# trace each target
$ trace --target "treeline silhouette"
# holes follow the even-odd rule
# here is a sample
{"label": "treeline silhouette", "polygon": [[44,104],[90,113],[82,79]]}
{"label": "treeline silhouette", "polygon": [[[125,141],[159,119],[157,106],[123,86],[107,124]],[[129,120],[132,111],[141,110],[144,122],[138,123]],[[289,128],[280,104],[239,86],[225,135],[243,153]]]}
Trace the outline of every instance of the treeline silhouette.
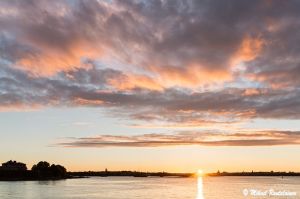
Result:
{"label": "treeline silhouette", "polygon": [[51,166],[48,162],[44,161],[41,161],[34,165],[33,166],[31,170],[27,170],[27,168],[25,164],[14,161],[9,161],[7,162],[2,164],[2,167],[0,167],[0,180],[52,180],[65,179],[69,177],[66,168],[60,165],[51,164]]}
{"label": "treeline silhouette", "polygon": [[206,175],[211,176],[300,176],[300,173],[294,172],[274,172],[276,171],[264,172],[261,171],[257,172],[252,171],[250,172],[219,172],[219,171],[215,173],[210,173]]}
{"label": "treeline silhouette", "polygon": [[66,178],[67,176],[67,172],[66,168],[60,165],[58,165],[52,164],[50,167],[50,164],[48,162],[44,161],[40,161],[37,165],[33,165],[31,172],[34,177],[41,178]]}
{"label": "treeline silhouette", "polygon": [[72,176],[84,177],[87,176],[97,176],[101,177],[118,176],[138,177],[190,177],[194,174],[188,173],[176,173],[158,172],[149,172],[131,171],[109,171],[105,170],[107,171],[93,171],[75,172],[67,172]]}

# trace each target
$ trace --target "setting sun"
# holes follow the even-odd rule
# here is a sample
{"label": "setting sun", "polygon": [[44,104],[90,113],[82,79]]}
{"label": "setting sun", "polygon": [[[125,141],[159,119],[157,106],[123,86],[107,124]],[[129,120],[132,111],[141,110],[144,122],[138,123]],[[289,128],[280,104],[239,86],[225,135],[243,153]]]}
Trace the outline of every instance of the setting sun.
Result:
{"label": "setting sun", "polygon": [[203,170],[199,169],[197,172],[197,176],[203,176]]}

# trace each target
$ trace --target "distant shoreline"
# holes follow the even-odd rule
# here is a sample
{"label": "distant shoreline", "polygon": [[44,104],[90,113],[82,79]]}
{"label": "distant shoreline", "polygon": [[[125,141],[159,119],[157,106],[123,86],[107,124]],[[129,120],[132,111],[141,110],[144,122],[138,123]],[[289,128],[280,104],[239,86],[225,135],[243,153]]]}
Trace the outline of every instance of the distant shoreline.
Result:
{"label": "distant shoreline", "polygon": [[[124,176],[124,177],[128,176],[129,177],[181,177],[185,178],[190,177],[194,177],[198,175],[194,173],[179,173],[157,172],[148,172],[126,171],[84,171],[82,172],[68,172],[68,175],[72,176],[85,177],[95,176],[102,177]],[[206,176],[215,177],[230,176],[300,176],[300,173],[294,172],[274,172],[270,171],[272,172],[224,172],[208,173],[203,175]]]}
{"label": "distant shoreline", "polygon": [[296,172],[273,172],[275,171],[267,172],[255,172],[251,171],[253,172],[223,172],[209,173],[205,175],[213,177],[226,176],[300,176],[300,173]]}
{"label": "distant shoreline", "polygon": [[191,177],[195,174],[191,173],[178,173],[158,172],[149,172],[129,171],[84,171],[82,172],[68,172],[68,175],[78,177],[88,177],[92,176],[105,177],[121,176],[128,177],[181,177],[185,178],[187,177]]}

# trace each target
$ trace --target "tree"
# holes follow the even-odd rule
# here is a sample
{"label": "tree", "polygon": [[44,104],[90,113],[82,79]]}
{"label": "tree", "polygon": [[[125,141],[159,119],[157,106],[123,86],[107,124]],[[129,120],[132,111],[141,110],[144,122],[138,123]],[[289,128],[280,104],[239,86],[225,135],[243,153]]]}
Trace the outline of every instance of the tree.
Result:
{"label": "tree", "polygon": [[44,161],[40,161],[37,165],[33,165],[32,170],[33,174],[37,177],[42,178],[63,178],[67,176],[67,171],[64,166],[52,164],[50,167],[50,164],[48,162]]}
{"label": "tree", "polygon": [[56,165],[52,164],[50,168],[52,175],[56,177],[65,177],[67,173],[66,169],[64,169],[66,168],[60,165]]}
{"label": "tree", "polygon": [[40,161],[37,165],[33,165],[32,169],[33,171],[36,170],[40,171],[47,170],[49,168],[50,164],[48,162],[44,161]]}

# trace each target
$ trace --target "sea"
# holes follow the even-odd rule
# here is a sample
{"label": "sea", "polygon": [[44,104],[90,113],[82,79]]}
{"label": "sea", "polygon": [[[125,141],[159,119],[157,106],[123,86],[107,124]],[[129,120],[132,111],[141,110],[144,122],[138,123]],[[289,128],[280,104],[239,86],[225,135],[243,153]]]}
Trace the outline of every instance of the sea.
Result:
{"label": "sea", "polygon": [[300,198],[300,177],[205,177],[183,178],[175,177],[171,178],[163,177],[92,177],[88,178],[70,179],[54,181],[0,181],[0,199],[247,199],[254,198],[261,199],[266,198],[289,199]]}

